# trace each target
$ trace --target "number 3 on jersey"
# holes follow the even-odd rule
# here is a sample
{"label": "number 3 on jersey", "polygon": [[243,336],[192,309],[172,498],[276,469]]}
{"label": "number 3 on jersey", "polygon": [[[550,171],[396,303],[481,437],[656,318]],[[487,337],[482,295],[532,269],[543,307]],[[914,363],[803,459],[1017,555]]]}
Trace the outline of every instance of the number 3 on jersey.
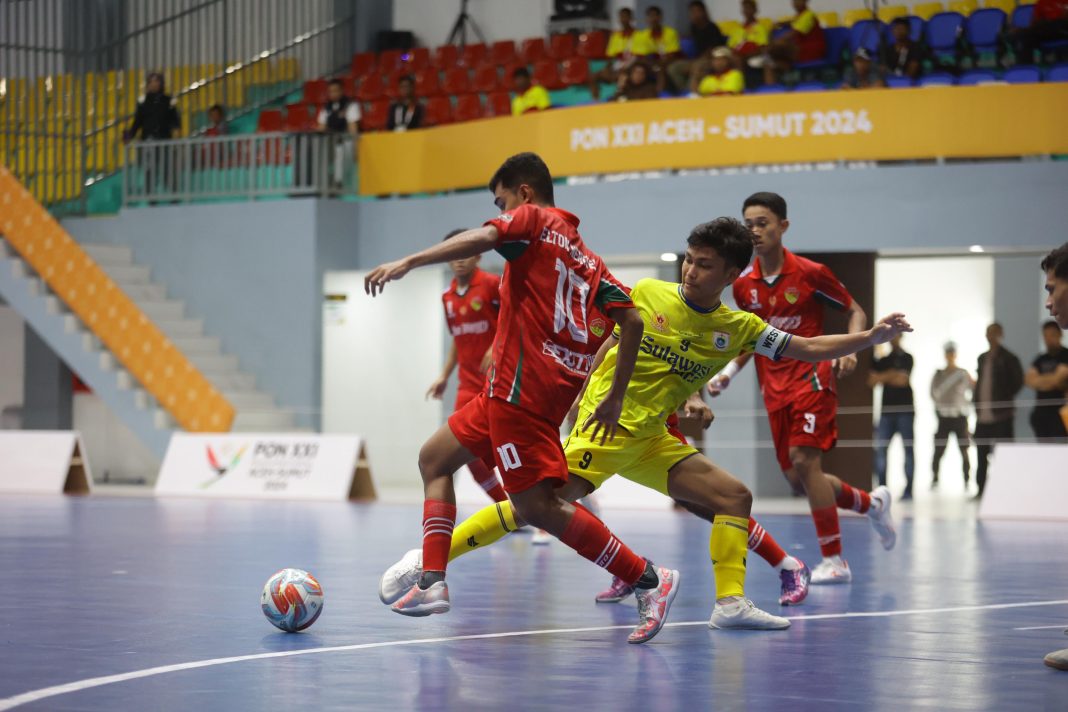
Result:
{"label": "number 3 on jersey", "polygon": [[586,301],[591,286],[574,271],[569,269],[559,257],[556,261],[556,269],[558,273],[557,291],[555,301],[554,332],[559,333],[566,326],[573,340],[579,343],[588,343]]}
{"label": "number 3 on jersey", "polygon": [[805,412],[803,416],[805,423],[802,428],[803,432],[810,434],[814,433],[816,428],[816,418],[815,414]]}

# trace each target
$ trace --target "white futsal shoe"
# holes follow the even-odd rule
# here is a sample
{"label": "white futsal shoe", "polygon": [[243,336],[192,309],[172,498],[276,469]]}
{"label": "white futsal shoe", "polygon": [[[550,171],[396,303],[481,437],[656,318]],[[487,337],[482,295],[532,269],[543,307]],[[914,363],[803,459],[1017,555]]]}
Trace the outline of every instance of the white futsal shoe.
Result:
{"label": "white futsal shoe", "polygon": [[852,575],[848,563],[839,555],[825,558],[812,570],[810,585],[821,585],[844,584],[852,582]]}
{"label": "white futsal shoe", "polygon": [[714,629],[776,630],[788,629],[791,623],[788,619],[770,614],[758,608],[749,599],[738,597],[726,603],[717,602],[708,625]]}
{"label": "white futsal shoe", "polygon": [[422,549],[414,549],[407,552],[402,559],[387,569],[380,579],[379,595],[382,602],[387,605],[394,603],[416,586],[422,573]]}
{"label": "white futsal shoe", "polygon": [[891,512],[892,496],[887,486],[880,486],[871,493],[872,504],[867,513],[872,526],[880,538],[883,548],[888,551],[894,548],[896,541],[896,532]]}
{"label": "white futsal shoe", "polygon": [[532,536],[531,541],[532,545],[541,546],[549,545],[553,541],[554,537],[546,531],[542,529],[535,529]]}

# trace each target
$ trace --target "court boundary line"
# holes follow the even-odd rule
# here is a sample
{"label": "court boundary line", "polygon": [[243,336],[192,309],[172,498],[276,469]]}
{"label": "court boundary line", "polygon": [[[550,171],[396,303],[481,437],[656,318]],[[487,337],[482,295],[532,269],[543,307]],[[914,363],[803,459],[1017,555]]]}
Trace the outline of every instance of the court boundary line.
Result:
{"label": "court boundary line", "polygon": [[[545,629],[399,640],[260,653],[171,664],[110,675],[85,679],[24,692],[0,700],[0,712],[4,712],[26,704],[61,695],[123,682],[177,672],[250,661],[404,646],[546,635],[609,631],[634,628],[630,624],[573,628]],[[885,611],[855,612],[786,616],[791,621],[808,621],[859,618],[872,618],[995,610],[1061,605],[1068,605],[1068,599],[949,607],[927,609],[909,609]],[[706,620],[666,623],[664,627],[688,627],[708,624]]]}

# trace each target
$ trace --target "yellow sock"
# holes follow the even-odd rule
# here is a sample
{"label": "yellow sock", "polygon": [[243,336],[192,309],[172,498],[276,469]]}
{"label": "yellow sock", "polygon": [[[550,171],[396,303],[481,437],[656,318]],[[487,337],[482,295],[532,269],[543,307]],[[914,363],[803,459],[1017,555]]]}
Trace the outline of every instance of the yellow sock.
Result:
{"label": "yellow sock", "polygon": [[449,556],[450,562],[462,555],[495,542],[507,534],[518,529],[513,508],[510,500],[485,507],[463,521],[454,528]]}
{"label": "yellow sock", "polygon": [[746,559],[748,532],[748,518],[725,516],[717,514],[714,520],[710,540],[710,553],[715,574],[717,600],[735,596],[744,596],[744,585],[746,570]]}

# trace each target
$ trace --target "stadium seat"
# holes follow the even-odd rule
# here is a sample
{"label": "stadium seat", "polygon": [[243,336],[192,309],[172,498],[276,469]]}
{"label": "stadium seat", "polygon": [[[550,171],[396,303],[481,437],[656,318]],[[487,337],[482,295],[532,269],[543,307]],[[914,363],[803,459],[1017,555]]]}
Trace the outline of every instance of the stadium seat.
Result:
{"label": "stadium seat", "polygon": [[1008,15],[1010,15],[1017,6],[1017,0],[984,0],[983,7],[1000,9]]}
{"label": "stadium seat", "polygon": [[413,73],[427,68],[430,64],[430,53],[428,48],[422,47],[410,49],[407,53],[402,55],[401,62],[401,66],[409,73]]}
{"label": "stadium seat", "polygon": [[[912,41],[917,42],[922,42],[925,23],[923,19],[914,15],[904,17],[909,22],[910,30],[909,36]],[[886,44],[893,44],[893,35],[891,25],[887,24],[884,32]]]}
{"label": "stadium seat", "polygon": [[485,61],[487,53],[487,48],[485,44],[479,43],[467,45],[463,47],[458,60],[458,64],[464,67],[471,68],[477,66]]}
{"label": "stadium seat", "polygon": [[577,55],[589,59],[603,59],[607,48],[608,36],[603,30],[579,34],[576,50]]}
{"label": "stadium seat", "polygon": [[1054,66],[1047,71],[1046,80],[1052,82],[1064,82],[1068,81],[1068,64],[1063,63]]}
{"label": "stadium seat", "polygon": [[501,83],[501,79],[496,65],[487,63],[477,67],[474,72],[471,87],[475,92],[487,93],[499,90]]}
{"label": "stadium seat", "polygon": [[802,71],[829,68],[837,69],[842,62],[844,50],[849,40],[851,30],[840,27],[824,29],[826,52],[823,59],[795,64],[797,69]]}
{"label": "stadium seat", "polygon": [[926,44],[935,55],[941,57],[951,54],[955,56],[957,52],[958,42],[963,29],[964,17],[958,12],[945,12],[934,15],[927,21],[925,36]]}
{"label": "stadium seat", "polygon": [[490,116],[511,116],[511,100],[510,95],[506,92],[495,92],[487,95],[487,114]]}
{"label": "stadium seat", "polygon": [[376,72],[364,77],[360,82],[355,95],[356,99],[362,102],[374,101],[386,97],[385,84],[380,74]]}
{"label": "stadium seat", "polygon": [[965,86],[974,86],[982,84],[994,83],[998,81],[996,74],[989,70],[978,70],[974,69],[963,73],[958,81],[958,85]]}
{"label": "stadium seat", "polygon": [[955,83],[955,78],[950,74],[943,72],[938,72],[920,78],[917,85],[923,87],[938,86],[953,86]]}
{"label": "stadium seat", "polygon": [[588,83],[589,79],[589,63],[587,59],[582,57],[575,57],[577,58],[568,59],[563,62],[560,76],[562,83],[568,86],[584,85]]}
{"label": "stadium seat", "polygon": [[469,94],[458,97],[455,109],[453,113],[453,119],[458,122],[462,122],[476,120],[484,117],[484,111],[480,97],[476,94]]}
{"label": "stadium seat", "polygon": [[547,51],[546,44],[544,39],[540,37],[523,39],[519,46],[518,55],[518,59],[521,64],[530,65],[547,57]]}
{"label": "stadium seat", "polygon": [[1005,27],[1007,16],[1002,10],[995,8],[976,9],[967,19],[965,25],[965,36],[970,46],[977,52],[998,52],[1000,39]]}
{"label": "stadium seat", "polygon": [[460,52],[459,47],[450,44],[440,46],[436,48],[431,58],[431,65],[436,68],[442,71],[455,67],[459,60],[459,56]]}
{"label": "stadium seat", "polygon": [[386,78],[385,87],[385,96],[390,99],[398,99],[400,94],[399,87],[399,83],[400,79],[406,76],[410,76],[409,72],[403,66],[398,68]]}
{"label": "stadium seat", "polygon": [[904,76],[891,75],[886,77],[887,88],[909,88],[914,86],[912,79]]}
{"label": "stadium seat", "polygon": [[548,53],[548,58],[554,59],[558,61],[562,61],[576,55],[576,46],[575,35],[568,33],[551,35]]}
{"label": "stadium seat", "polygon": [[681,37],[679,41],[680,43],[680,50],[683,56],[693,59],[696,55],[696,43],[692,37]]}
{"label": "stadium seat", "polygon": [[317,105],[326,103],[328,96],[328,82],[324,79],[313,79],[305,82],[303,86],[303,101]]}
{"label": "stadium seat", "polygon": [[909,15],[909,11],[907,7],[903,5],[891,5],[879,8],[877,13],[878,19],[885,23],[888,23],[899,17],[905,17]]}
{"label": "stadium seat", "polygon": [[912,14],[917,16],[926,21],[935,15],[944,12],[945,8],[941,2],[926,2],[914,5],[912,9]]}
{"label": "stadium seat", "polygon": [[1033,16],[1034,5],[1019,5],[1011,12],[1011,25],[1015,28],[1025,28],[1030,26]]}
{"label": "stadium seat", "polygon": [[546,89],[551,91],[565,88],[564,84],[561,80],[559,70],[555,61],[551,60],[544,60],[535,64],[532,75],[533,82],[542,86]]}
{"label": "stadium seat", "polygon": [[1036,83],[1041,82],[1041,72],[1036,66],[1018,66],[1009,69],[1004,73],[1003,80],[1009,84],[1017,84]]}
{"label": "stadium seat", "polygon": [[431,126],[449,124],[452,120],[452,106],[450,98],[446,96],[437,96],[429,99],[426,104],[424,114],[427,124]]}
{"label": "stadium seat", "polygon": [[352,76],[346,76],[341,78],[343,94],[346,96],[355,98],[358,87],[358,80]]}
{"label": "stadium seat", "polygon": [[851,55],[856,52],[858,48],[864,47],[874,54],[878,53],[884,30],[883,24],[877,20],[868,20],[858,21],[849,29],[849,50]]}
{"label": "stadium seat", "polygon": [[468,71],[465,67],[454,67],[445,71],[444,75],[444,79],[441,86],[442,90],[445,94],[456,95],[470,93],[471,89]]}
{"label": "stadium seat", "polygon": [[510,92],[512,89],[514,72],[523,65],[517,64],[513,64],[502,67],[501,69],[499,82],[493,91],[501,91]]}
{"label": "stadium seat", "polygon": [[769,84],[758,87],[753,93],[760,94],[777,94],[786,92],[786,87],[781,84]]}
{"label": "stadium seat", "polygon": [[290,132],[305,132],[314,130],[316,126],[314,109],[313,105],[301,102],[287,105],[284,126],[285,131]]}
{"label": "stadium seat", "polygon": [[376,131],[385,130],[387,127],[390,102],[387,100],[378,100],[367,104],[362,113],[360,124],[363,131]]}
{"label": "stadium seat", "polygon": [[816,92],[827,91],[827,87],[822,82],[810,81],[808,82],[802,82],[796,85],[794,90],[797,92]]}
{"label": "stadium seat", "polygon": [[257,121],[257,132],[265,133],[268,132],[283,132],[285,123],[282,111],[278,109],[265,109],[260,112]]}
{"label": "stadium seat", "polygon": [[441,93],[439,70],[434,67],[428,67],[418,71],[414,74],[415,86],[415,92],[418,97],[426,97],[435,96]]}
{"label": "stadium seat", "polygon": [[978,9],[978,4],[977,0],[952,0],[949,4],[949,11],[953,12],[957,12],[966,17],[971,15],[974,11]]}
{"label": "stadium seat", "polygon": [[843,25],[846,27],[852,27],[858,23],[864,21],[872,21],[873,17],[873,13],[870,9],[862,8],[856,8],[845,11],[843,15]]}
{"label": "stadium seat", "polygon": [[493,43],[489,51],[489,61],[497,66],[515,63],[517,60],[517,56],[515,42],[511,40],[501,40]]}
{"label": "stadium seat", "polygon": [[401,66],[403,51],[398,49],[384,50],[379,54],[378,69],[379,74],[389,75],[395,72]]}
{"label": "stadium seat", "polygon": [[358,78],[364,76],[374,70],[377,64],[377,55],[373,52],[361,52],[353,55],[350,67],[351,75]]}
{"label": "stadium seat", "polygon": [[[833,11],[819,12],[817,16],[822,28],[832,28],[839,27],[841,24],[838,13]],[[719,23],[721,30],[725,23]],[[725,30],[722,31],[729,37],[729,33]],[[734,23],[737,25],[740,27],[740,23]]]}

